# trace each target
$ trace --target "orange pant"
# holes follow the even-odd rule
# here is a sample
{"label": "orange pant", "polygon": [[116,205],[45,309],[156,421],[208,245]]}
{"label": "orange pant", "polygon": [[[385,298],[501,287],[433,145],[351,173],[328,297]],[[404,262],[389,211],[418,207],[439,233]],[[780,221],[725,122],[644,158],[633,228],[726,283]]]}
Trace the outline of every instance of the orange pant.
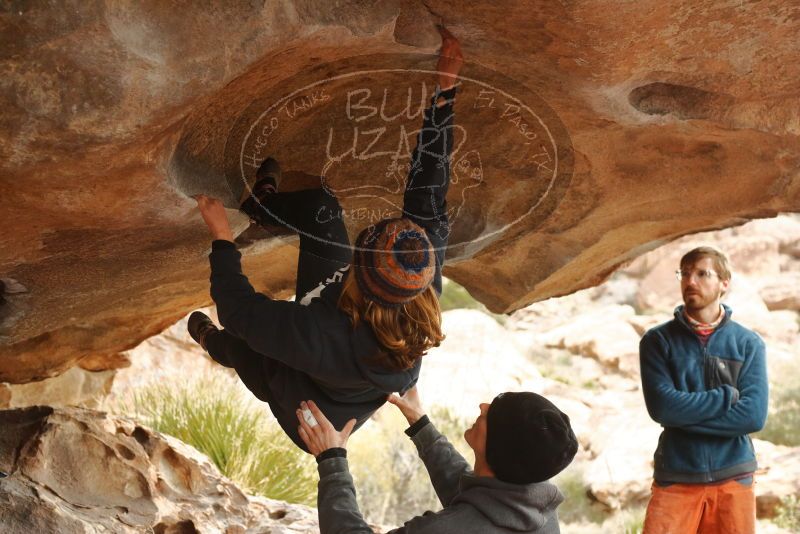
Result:
{"label": "orange pant", "polygon": [[675,484],[663,487],[652,484],[652,495],[648,505],[644,525],[643,534],[755,534],[755,498],[753,486],[754,482],[746,485],[736,481],[729,481],[721,484],[711,485],[689,484]]}

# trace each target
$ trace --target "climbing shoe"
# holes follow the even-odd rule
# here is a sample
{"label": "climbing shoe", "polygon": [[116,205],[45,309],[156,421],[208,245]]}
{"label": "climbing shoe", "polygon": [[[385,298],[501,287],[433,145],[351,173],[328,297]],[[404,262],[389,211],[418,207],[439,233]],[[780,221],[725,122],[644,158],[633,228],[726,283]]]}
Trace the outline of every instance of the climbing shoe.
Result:
{"label": "climbing shoe", "polygon": [[251,188],[245,187],[240,196],[240,210],[247,215],[255,222],[259,222],[260,215],[262,215],[263,208],[260,203],[270,194],[276,193],[282,177],[281,169],[277,161],[273,158],[269,157],[262,162],[256,172],[255,178],[255,182]]}
{"label": "climbing shoe", "polygon": [[205,338],[211,332],[218,331],[218,329],[207,315],[199,311],[195,311],[189,316],[187,328],[190,335],[205,351],[206,349]]}

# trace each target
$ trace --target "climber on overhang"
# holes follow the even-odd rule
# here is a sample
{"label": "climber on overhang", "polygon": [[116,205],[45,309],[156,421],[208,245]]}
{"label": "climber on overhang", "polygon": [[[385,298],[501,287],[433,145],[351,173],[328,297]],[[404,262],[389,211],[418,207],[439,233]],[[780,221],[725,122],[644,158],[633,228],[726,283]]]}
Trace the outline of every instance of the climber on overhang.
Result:
{"label": "climber on overhang", "polygon": [[299,447],[307,449],[298,434],[295,410],[301,401],[313,399],[337,427],[359,428],[394,392],[403,394],[417,383],[423,354],[443,340],[439,299],[442,287],[441,272],[450,230],[446,210],[446,196],[450,179],[450,161],[456,79],[464,60],[458,39],[440,25],[442,44],[437,65],[437,85],[413,154],[405,191],[402,217],[383,220],[359,232],[353,252],[341,217],[325,217],[322,223],[315,216],[323,206],[327,213],[341,213],[337,199],[322,188],[278,193],[281,172],[277,162],[269,157],[258,169],[254,186],[243,195],[240,210],[263,227],[278,224],[298,231],[300,239],[295,301],[280,301],[256,292],[242,273],[240,259],[222,202],[200,194],[196,198],[200,211],[213,236],[211,255],[211,292],[223,330],[218,329],[204,313],[194,311],[187,326],[191,335],[219,364],[234,369],[246,386],[260,399],[267,402],[282,428]]}

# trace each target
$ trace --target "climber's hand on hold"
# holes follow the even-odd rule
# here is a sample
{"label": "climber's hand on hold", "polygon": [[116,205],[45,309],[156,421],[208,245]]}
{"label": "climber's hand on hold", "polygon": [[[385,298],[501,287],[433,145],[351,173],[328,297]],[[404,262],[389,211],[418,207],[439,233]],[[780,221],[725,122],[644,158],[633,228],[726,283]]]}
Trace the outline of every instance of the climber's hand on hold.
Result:
{"label": "climber's hand on hold", "polygon": [[211,233],[214,240],[222,240],[233,241],[233,237],[225,209],[221,202],[217,199],[206,196],[201,194],[194,197],[197,202],[200,212]]}
{"label": "climber's hand on hold", "polygon": [[302,402],[300,408],[295,411],[300,424],[298,430],[299,435],[312,455],[317,456],[330,448],[345,448],[348,439],[356,423],[356,419],[350,419],[344,426],[341,431],[337,431],[332,424],[319,409],[312,400]]}
{"label": "climber's hand on hold", "polygon": [[448,30],[443,25],[439,24],[437,28],[442,38],[442,43],[437,64],[438,78],[438,82],[442,91],[449,89],[455,85],[458,74],[463,64],[463,55],[461,49],[460,43],[456,37]]}

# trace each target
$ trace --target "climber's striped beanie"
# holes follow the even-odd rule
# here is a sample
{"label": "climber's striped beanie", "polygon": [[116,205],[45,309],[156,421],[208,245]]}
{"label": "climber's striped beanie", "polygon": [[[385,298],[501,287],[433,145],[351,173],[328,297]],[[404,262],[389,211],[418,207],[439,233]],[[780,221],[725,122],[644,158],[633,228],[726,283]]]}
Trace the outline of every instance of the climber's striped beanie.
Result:
{"label": "climber's striped beanie", "polygon": [[366,228],[359,234],[356,240],[353,266],[356,279],[360,289],[367,299],[389,307],[397,307],[412,300],[430,286],[435,272],[435,257],[433,248],[424,230],[419,226],[407,218],[385,219],[374,225]]}

